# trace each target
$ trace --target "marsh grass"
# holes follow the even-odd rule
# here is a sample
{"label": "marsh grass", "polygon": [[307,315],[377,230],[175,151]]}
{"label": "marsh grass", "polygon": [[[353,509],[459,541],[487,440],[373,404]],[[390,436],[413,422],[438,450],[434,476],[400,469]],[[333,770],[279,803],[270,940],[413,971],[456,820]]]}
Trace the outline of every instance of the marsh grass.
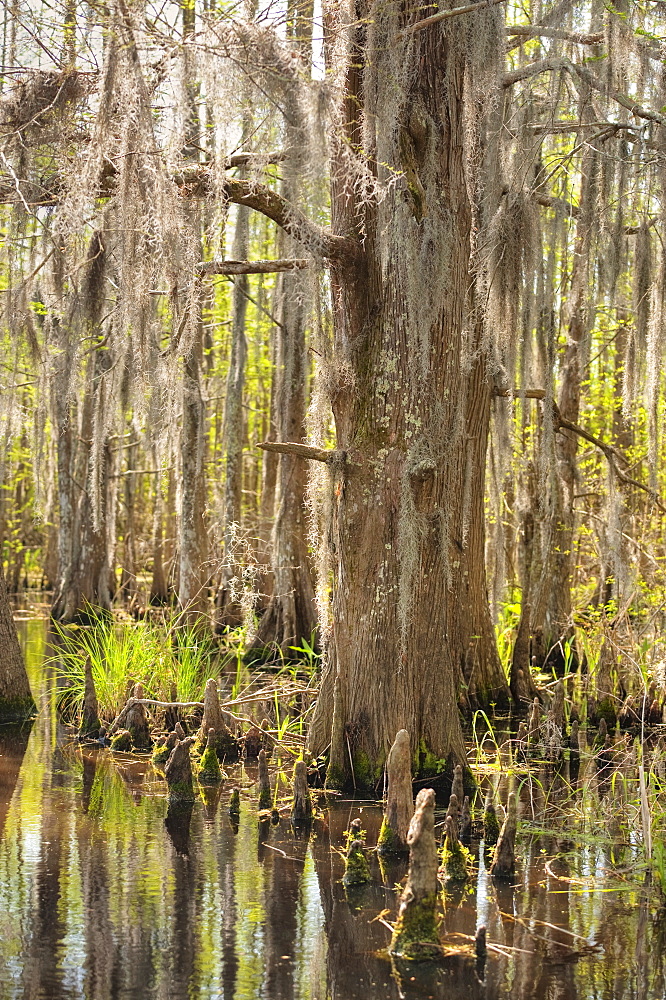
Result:
{"label": "marsh grass", "polygon": [[175,622],[158,624],[149,621],[119,622],[99,616],[92,624],[84,626],[55,626],[55,653],[46,661],[53,665],[59,676],[60,693],[58,707],[65,718],[75,720],[80,714],[84,690],[84,672],[86,659],[90,657],[100,713],[107,719],[114,718],[124,705],[133,685],[138,682],[143,683],[146,696],[160,700],[195,701],[201,699],[206,679],[218,673],[218,652],[212,641],[199,632]]}

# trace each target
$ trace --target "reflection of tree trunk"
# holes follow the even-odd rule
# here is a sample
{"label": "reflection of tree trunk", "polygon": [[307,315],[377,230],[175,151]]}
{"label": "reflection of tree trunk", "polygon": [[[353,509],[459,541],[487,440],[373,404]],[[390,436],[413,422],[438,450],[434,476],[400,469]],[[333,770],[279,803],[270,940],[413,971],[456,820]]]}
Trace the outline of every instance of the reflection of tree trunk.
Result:
{"label": "reflection of tree trunk", "polygon": [[2,836],[6,820],[17,783],[33,723],[26,723],[19,729],[14,730],[6,728],[0,732],[0,839]]}
{"label": "reflection of tree trunk", "polygon": [[218,832],[218,880],[222,901],[221,979],[224,997],[235,997],[238,971],[237,938],[237,928],[238,918],[235,880],[237,873],[236,856],[238,839],[228,820],[221,820]]}
{"label": "reflection of tree trunk", "polygon": [[298,944],[297,938],[300,885],[308,843],[308,838],[290,841],[288,858],[272,852],[269,862],[270,868],[265,885],[265,915],[266,968],[265,989],[267,997],[292,998],[294,994],[294,975]]}
{"label": "reflection of tree trunk", "polygon": [[60,952],[61,943],[65,935],[64,908],[61,901],[61,885],[62,849],[67,840],[65,826],[69,819],[69,815],[58,808],[45,787],[42,802],[42,817],[39,842],[40,851],[35,873],[34,906],[30,922],[31,935],[27,948],[29,957],[25,964],[24,981],[24,996],[28,998],[66,995]]}
{"label": "reflection of tree trunk", "polygon": [[[110,916],[109,853],[105,835],[84,821],[78,824],[79,835],[78,839],[81,873],[81,890],[85,916],[84,929],[86,939],[84,970],[86,995],[97,1000],[109,1000],[113,995],[120,955],[114,939],[113,926]],[[84,798],[83,811],[87,812],[85,800],[89,801],[96,772],[96,758],[84,754]],[[86,786],[91,783],[90,791],[86,794]]]}
{"label": "reflection of tree trunk", "polygon": [[[393,996],[395,991],[388,962],[378,959],[377,954],[387,948],[390,941],[390,932],[376,921],[370,922],[386,906],[386,892],[382,886],[371,886],[351,896],[353,904],[362,904],[362,910],[355,909],[348,899],[341,881],[345,863],[336,850],[343,844],[343,831],[347,828],[350,817],[344,809],[332,808],[324,820],[315,821],[312,853],[319,885],[327,943],[327,960],[328,986],[331,1000],[367,1000],[370,983],[378,996]],[[364,827],[370,824],[372,828],[368,830],[368,842],[375,843],[382,815],[378,810],[376,814],[368,813],[363,816]],[[390,907],[398,908],[395,893],[391,891]]]}

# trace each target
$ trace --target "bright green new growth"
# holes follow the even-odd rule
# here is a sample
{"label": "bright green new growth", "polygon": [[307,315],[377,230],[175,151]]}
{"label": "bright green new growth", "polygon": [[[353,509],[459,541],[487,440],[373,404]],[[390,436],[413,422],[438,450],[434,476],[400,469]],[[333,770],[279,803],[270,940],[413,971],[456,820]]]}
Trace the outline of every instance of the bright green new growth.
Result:
{"label": "bright green new growth", "polygon": [[118,622],[100,612],[96,616],[91,610],[91,624],[84,627],[55,625],[59,650],[50,660],[67,685],[59,698],[59,708],[69,716],[79,717],[85,689],[85,663],[89,655],[100,712],[108,718],[116,717],[126,702],[128,679],[132,678],[143,683],[146,696],[170,702],[175,691],[177,701],[199,701],[211,671],[212,662],[217,654],[212,642],[200,631],[182,626],[176,621],[164,625],[148,621]]}

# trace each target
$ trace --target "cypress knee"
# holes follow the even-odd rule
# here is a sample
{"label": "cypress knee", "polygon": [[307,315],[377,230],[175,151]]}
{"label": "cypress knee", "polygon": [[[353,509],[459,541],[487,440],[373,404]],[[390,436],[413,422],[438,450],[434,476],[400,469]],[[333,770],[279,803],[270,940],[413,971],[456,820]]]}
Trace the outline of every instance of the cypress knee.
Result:
{"label": "cypress knee", "polygon": [[87,656],[85,664],[85,681],[81,723],[79,731],[79,736],[84,738],[88,737],[94,739],[98,738],[101,726],[98,713],[98,703],[94,683],[92,671],[92,661],[90,656]]}
{"label": "cypress knee", "polygon": [[407,836],[407,840],[410,850],[410,859],[407,883],[401,898],[398,918],[394,928],[390,948],[391,954],[408,959],[417,960],[429,959],[440,953],[436,914],[438,885],[437,877],[438,861],[434,830],[435,793],[433,789],[422,789],[417,795],[415,812],[412,818]]}
{"label": "cypress knee", "polygon": [[515,793],[511,792],[508,797],[507,806],[507,814],[496,846],[494,859],[490,869],[490,875],[504,877],[512,876],[515,871],[515,841],[517,825],[517,810]]}
{"label": "cypress knee", "polygon": [[307,766],[303,760],[298,760],[294,766],[293,789],[293,800],[291,816],[292,822],[296,824],[310,824],[312,817],[312,801],[308,786]]}
{"label": "cypress knee", "polygon": [[403,729],[398,732],[387,759],[387,776],[388,780],[387,801],[377,846],[379,853],[407,853],[409,849],[406,838],[414,807],[412,787],[410,741],[408,732]]}
{"label": "cypress knee", "polygon": [[190,737],[176,742],[165,768],[165,775],[169,792],[169,807],[180,804],[185,805],[194,802],[195,798],[190,756],[190,746],[194,743],[195,737]]}

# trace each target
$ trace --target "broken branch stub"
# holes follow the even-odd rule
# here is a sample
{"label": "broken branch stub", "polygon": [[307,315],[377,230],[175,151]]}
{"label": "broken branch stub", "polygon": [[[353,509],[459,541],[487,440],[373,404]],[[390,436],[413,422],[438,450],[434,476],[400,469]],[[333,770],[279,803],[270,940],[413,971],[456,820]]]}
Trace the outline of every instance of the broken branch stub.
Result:
{"label": "broken branch stub", "polygon": [[387,759],[387,769],[388,785],[386,806],[377,845],[378,852],[384,854],[408,852],[407,835],[414,808],[412,785],[410,741],[408,732],[402,728],[397,734]]}
{"label": "broken branch stub", "polygon": [[410,849],[409,868],[407,882],[401,898],[398,918],[394,928],[389,952],[396,956],[412,960],[427,960],[440,953],[436,914],[438,883],[437,879],[438,859],[434,830],[435,793],[433,789],[422,789],[417,796],[415,809],[406,839]]}

